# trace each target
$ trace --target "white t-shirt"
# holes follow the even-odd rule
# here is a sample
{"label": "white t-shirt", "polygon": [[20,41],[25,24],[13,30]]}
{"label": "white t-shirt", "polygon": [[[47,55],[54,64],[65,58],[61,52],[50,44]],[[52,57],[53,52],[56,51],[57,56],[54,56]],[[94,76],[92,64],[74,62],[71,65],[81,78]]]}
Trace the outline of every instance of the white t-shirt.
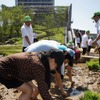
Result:
{"label": "white t-shirt", "polygon": [[82,36],[82,40],[81,47],[83,48],[87,48],[87,46],[86,42],[88,42],[88,37],[86,33]]}
{"label": "white t-shirt", "polygon": [[[98,22],[97,22],[95,27],[97,28],[97,37],[100,33],[100,20],[99,18]],[[100,38],[97,42],[97,43],[100,48]]]}
{"label": "white t-shirt", "polygon": [[31,24],[30,27],[26,26],[25,23],[24,24],[21,28],[22,38],[23,38],[22,43],[23,48],[24,47],[28,47],[29,45],[26,40],[25,37],[26,36],[28,36],[29,39],[31,44],[33,43],[33,30]]}
{"label": "white t-shirt", "polygon": [[77,39],[77,43],[80,43],[80,37],[75,38]]}
{"label": "white t-shirt", "polygon": [[92,46],[92,41],[93,43],[92,39],[89,39],[88,42],[88,46]]}

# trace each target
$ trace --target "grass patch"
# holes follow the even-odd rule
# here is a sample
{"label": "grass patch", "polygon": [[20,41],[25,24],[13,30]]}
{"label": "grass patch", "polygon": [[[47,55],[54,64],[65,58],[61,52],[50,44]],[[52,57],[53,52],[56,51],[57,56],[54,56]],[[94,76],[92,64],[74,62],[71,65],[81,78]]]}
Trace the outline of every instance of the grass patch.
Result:
{"label": "grass patch", "polygon": [[[39,40],[44,40],[46,39],[49,40],[47,39],[51,40],[55,40],[63,44],[64,42],[64,28],[63,27],[55,28],[47,30],[46,31],[45,27],[39,26],[34,27],[36,28],[36,30],[38,37]],[[15,53],[19,53],[22,52],[22,37],[17,38],[19,37],[14,38],[9,39],[9,41],[7,42],[12,41],[14,42],[14,45],[7,45],[9,44],[5,45],[0,45],[0,55],[7,55]]]}
{"label": "grass patch", "polygon": [[87,66],[88,66],[89,70],[94,70],[95,71],[100,70],[99,60],[97,59],[91,59],[91,60],[86,62]]}
{"label": "grass patch", "polygon": [[95,92],[87,91],[84,93],[84,96],[81,96],[79,100],[100,100],[100,94]]}
{"label": "grass patch", "polygon": [[15,53],[19,53],[22,52],[22,45],[0,45],[0,55],[5,55],[3,56]]}

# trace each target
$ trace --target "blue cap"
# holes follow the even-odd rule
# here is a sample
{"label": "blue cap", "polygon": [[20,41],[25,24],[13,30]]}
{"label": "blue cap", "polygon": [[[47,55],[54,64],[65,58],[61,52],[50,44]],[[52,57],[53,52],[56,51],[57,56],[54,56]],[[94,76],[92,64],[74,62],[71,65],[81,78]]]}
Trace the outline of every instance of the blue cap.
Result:
{"label": "blue cap", "polygon": [[66,51],[72,56],[74,56],[75,53],[74,50],[71,49],[66,47],[65,45],[59,45],[57,46],[59,50]]}
{"label": "blue cap", "polygon": [[57,46],[59,50],[61,50],[66,51],[67,47],[64,45],[59,45]]}

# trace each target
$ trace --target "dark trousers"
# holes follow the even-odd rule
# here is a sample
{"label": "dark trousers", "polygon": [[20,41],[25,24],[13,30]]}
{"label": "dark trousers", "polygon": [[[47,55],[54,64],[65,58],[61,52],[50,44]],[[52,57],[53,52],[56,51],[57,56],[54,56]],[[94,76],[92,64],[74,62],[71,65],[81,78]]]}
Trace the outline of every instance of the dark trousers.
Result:
{"label": "dark trousers", "polygon": [[36,38],[35,37],[33,42],[37,42],[39,40]]}
{"label": "dark trousers", "polygon": [[23,47],[22,50],[22,52],[25,52],[25,48],[27,47]]}
{"label": "dark trousers", "polygon": [[88,46],[87,52],[91,52],[90,51],[92,47],[93,46]]}
{"label": "dark trousers", "polygon": [[77,44],[80,49],[80,43],[77,43]]}
{"label": "dark trousers", "polygon": [[87,51],[87,48],[83,48],[83,50],[82,54],[85,55]]}

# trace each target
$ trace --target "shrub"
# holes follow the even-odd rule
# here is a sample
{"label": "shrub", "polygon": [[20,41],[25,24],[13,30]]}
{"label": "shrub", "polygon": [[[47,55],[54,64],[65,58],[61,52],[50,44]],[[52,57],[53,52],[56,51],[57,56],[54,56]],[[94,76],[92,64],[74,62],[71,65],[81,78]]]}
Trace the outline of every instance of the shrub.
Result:
{"label": "shrub", "polygon": [[100,94],[95,92],[87,91],[84,93],[84,96],[82,96],[78,99],[81,100],[100,100]]}
{"label": "shrub", "polygon": [[89,70],[94,70],[95,71],[100,70],[100,67],[98,59],[93,59],[91,60],[86,62],[87,66],[88,66]]}

